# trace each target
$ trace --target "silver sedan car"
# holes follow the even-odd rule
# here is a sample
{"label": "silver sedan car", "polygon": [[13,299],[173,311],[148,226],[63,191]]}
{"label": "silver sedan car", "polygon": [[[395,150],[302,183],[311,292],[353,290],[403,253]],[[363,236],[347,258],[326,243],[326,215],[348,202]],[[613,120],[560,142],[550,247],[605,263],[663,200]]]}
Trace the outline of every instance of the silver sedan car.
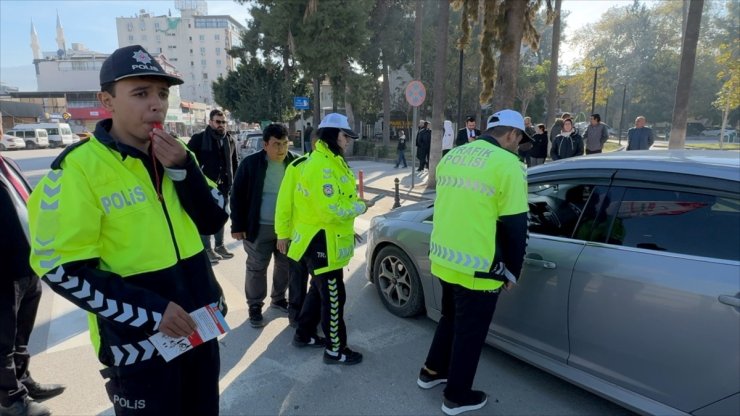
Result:
{"label": "silver sedan car", "polygon": [[[629,409],[646,414],[740,415],[740,152],[707,151],[620,152],[568,159],[532,168],[528,170],[530,232],[524,267],[517,287],[501,294],[487,341],[502,350]],[[386,308],[404,318],[424,312],[435,321],[440,317],[441,285],[431,274],[428,253],[434,213],[433,202],[422,202],[374,218],[368,233],[367,272]],[[459,206],[459,215],[466,215],[465,205]]]}

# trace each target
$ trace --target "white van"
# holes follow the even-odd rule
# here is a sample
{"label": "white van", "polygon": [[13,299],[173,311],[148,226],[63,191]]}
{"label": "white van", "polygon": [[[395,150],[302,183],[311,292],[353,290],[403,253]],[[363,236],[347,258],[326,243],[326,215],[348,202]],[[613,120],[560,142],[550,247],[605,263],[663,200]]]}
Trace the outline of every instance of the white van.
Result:
{"label": "white van", "polygon": [[48,134],[48,139],[51,147],[65,147],[79,141],[79,137],[73,133],[71,127],[66,123],[39,123],[35,124],[20,124],[15,126],[14,129],[18,129],[19,127],[28,128],[41,128],[46,130]]}
{"label": "white van", "polygon": [[20,138],[24,140],[27,149],[40,148],[44,148],[49,147],[50,143],[49,142],[48,132],[43,128],[19,127],[23,125],[18,125],[5,133]]}

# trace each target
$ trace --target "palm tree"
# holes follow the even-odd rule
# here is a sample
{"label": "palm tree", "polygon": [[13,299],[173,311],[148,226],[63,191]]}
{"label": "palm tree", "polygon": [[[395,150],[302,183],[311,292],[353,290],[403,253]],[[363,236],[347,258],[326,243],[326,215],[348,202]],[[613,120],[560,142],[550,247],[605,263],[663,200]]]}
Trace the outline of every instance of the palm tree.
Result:
{"label": "palm tree", "polygon": [[555,0],[552,45],[548,83],[547,113],[545,125],[549,126],[553,124],[555,120],[555,115],[557,95],[558,74],[557,73],[559,62],[559,54],[561,23],[561,10],[562,0]]}

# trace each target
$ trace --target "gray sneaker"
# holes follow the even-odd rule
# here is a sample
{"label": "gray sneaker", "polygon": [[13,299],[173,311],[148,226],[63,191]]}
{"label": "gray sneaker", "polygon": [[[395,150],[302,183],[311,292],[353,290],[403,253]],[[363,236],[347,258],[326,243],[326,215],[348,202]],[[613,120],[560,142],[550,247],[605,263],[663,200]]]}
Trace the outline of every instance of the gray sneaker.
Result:
{"label": "gray sneaker", "polygon": [[213,250],[209,249],[205,251],[206,252],[211,263],[212,264],[217,264],[222,258],[222,257],[215,253]]}
{"label": "gray sneaker", "polygon": [[221,245],[216,247],[215,246],[214,252],[218,255],[222,257],[222,259],[229,259],[234,257],[234,254],[226,250],[225,246]]}

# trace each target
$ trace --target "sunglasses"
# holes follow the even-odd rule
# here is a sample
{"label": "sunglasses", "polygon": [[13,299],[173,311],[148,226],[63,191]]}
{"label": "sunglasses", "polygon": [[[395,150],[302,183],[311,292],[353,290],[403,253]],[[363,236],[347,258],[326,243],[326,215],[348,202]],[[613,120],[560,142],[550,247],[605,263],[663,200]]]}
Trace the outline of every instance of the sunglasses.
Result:
{"label": "sunglasses", "polygon": [[227,124],[227,121],[223,120],[210,120],[213,122],[220,125],[224,125]]}

